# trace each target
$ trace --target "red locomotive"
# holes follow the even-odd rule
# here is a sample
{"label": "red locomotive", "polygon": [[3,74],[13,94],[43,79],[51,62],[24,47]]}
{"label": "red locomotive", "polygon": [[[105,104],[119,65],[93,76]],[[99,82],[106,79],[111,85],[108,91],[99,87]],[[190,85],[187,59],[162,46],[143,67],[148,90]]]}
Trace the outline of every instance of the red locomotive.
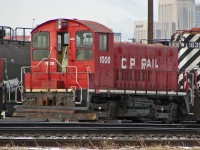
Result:
{"label": "red locomotive", "polygon": [[[46,22],[36,27],[31,34],[31,50],[30,54],[31,62],[31,66],[26,66],[22,68],[21,83],[21,92],[23,105],[17,107],[14,116],[24,116],[28,118],[34,118],[59,119],[63,121],[80,120],[117,120],[122,119],[135,120],[155,120],[176,121],[189,116],[194,116],[193,111],[194,102],[195,88],[187,89],[183,82],[179,82],[179,75],[186,76],[186,70],[179,73],[178,48],[173,46],[166,46],[159,44],[127,43],[113,40],[118,39],[111,29],[99,23],[85,20],[69,19],[54,19]],[[195,99],[199,99],[198,94]],[[192,73],[195,75],[196,71]]]}

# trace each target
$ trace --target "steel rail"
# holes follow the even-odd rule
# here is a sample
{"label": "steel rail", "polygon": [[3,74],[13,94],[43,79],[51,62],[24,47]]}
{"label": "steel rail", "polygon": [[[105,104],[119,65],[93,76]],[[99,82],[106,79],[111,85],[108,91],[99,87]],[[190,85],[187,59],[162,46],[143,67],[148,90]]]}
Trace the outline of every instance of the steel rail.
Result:
{"label": "steel rail", "polygon": [[118,124],[90,123],[67,123],[37,122],[22,122],[18,123],[10,122],[8,123],[4,122],[0,122],[0,144],[13,143],[16,145],[33,145],[37,143],[38,145],[47,146],[60,143],[61,144],[81,142],[81,143],[96,142],[98,143],[103,141],[125,143],[138,143],[142,142],[153,143],[157,142],[159,143],[163,142],[178,143],[199,143],[200,139],[200,129],[198,124],[173,124],[168,125],[164,124],[153,124],[139,123],[132,124],[130,123]]}

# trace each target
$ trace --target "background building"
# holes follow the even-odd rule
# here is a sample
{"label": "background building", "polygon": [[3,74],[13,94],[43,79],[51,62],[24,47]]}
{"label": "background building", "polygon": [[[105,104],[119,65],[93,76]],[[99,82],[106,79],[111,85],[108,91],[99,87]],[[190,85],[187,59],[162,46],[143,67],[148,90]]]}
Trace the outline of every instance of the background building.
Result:
{"label": "background building", "polygon": [[197,4],[195,7],[195,27],[200,27],[200,4]]}
{"label": "background building", "polygon": [[137,40],[147,39],[147,21],[135,21],[134,23],[134,27],[135,31],[134,29],[134,36],[135,34],[134,38]]}
{"label": "background building", "polygon": [[[200,26],[200,6],[196,6],[195,4],[195,0],[158,0],[158,22],[154,22],[154,39],[169,39],[173,33],[177,30],[185,30],[190,29],[196,25]],[[143,34],[147,34],[147,25],[145,21],[136,21],[134,27],[134,38],[136,39],[147,38],[147,35],[146,36]],[[143,22],[143,27],[139,29],[140,25]],[[195,11],[195,7],[196,9],[196,14]],[[195,20],[196,17],[196,22]]]}
{"label": "background building", "polygon": [[161,29],[162,27],[161,37],[164,38],[168,38],[177,30],[184,30],[191,29],[195,24],[195,0],[158,0],[158,22],[160,22],[162,24]]}
{"label": "background building", "polygon": [[[135,21],[134,24],[134,30],[135,28],[134,33],[134,38],[138,41],[140,41],[145,42],[145,41],[147,38],[147,21]],[[161,39],[161,24],[157,22],[154,22],[154,39]]]}

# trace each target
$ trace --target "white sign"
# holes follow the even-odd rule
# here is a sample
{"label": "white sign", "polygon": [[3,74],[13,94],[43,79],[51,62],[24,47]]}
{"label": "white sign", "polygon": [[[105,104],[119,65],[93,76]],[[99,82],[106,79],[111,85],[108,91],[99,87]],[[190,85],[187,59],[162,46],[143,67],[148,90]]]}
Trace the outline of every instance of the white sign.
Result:
{"label": "white sign", "polygon": [[[141,61],[141,69],[152,68],[158,68],[157,59],[142,58]],[[123,58],[121,60],[121,68],[123,69],[133,69],[134,66],[135,68],[136,62],[135,58],[129,58],[131,59]],[[129,65],[129,68],[128,67]]]}
{"label": "white sign", "polygon": [[109,56],[100,56],[100,64],[110,64],[111,62],[111,57]]}
{"label": "white sign", "polygon": [[45,65],[49,66],[48,65],[52,66],[56,63],[54,62],[45,62]]}
{"label": "white sign", "polygon": [[152,68],[158,68],[157,61],[157,59],[150,59],[142,58],[141,61],[141,69]]}

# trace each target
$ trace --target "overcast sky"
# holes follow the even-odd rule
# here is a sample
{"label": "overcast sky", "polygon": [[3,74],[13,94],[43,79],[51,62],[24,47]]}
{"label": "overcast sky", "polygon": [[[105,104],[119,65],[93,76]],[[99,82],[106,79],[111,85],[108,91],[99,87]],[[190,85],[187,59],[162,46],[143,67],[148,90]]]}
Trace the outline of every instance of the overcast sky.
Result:
{"label": "overcast sky", "polygon": [[[114,32],[118,32],[122,33],[123,40],[127,40],[133,37],[133,29],[134,21],[147,20],[147,6],[148,0],[0,0],[1,4],[0,25],[9,26],[13,28],[18,27],[31,27],[34,22],[34,26],[48,20],[59,18],[64,18],[71,19],[75,18],[83,20],[89,20],[96,21],[105,25],[114,30]],[[158,0],[154,0],[154,20],[157,20],[158,4]],[[200,0],[196,0],[196,2],[200,2]]]}

